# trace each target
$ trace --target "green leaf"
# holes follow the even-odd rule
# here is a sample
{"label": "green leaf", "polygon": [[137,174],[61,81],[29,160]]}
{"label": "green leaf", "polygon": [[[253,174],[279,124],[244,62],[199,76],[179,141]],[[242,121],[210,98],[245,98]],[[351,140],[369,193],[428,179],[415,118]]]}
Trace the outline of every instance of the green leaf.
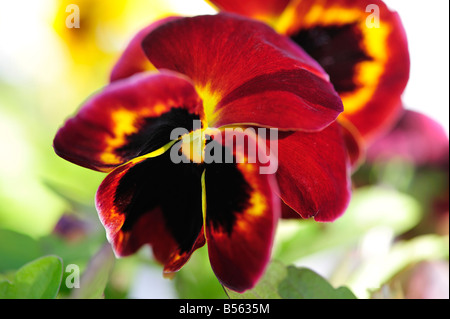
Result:
{"label": "green leaf", "polygon": [[175,287],[179,298],[184,299],[226,299],[227,296],[223,288],[218,281],[211,267],[210,260],[209,262],[207,247],[203,246],[195,251],[195,254],[192,255],[189,261],[176,275],[174,279]]}
{"label": "green leaf", "polygon": [[59,257],[53,256],[46,256],[33,261],[25,265],[16,272],[11,282],[7,280],[0,281],[0,299],[52,299],[57,296],[61,283],[63,270],[62,267],[62,262]]}
{"label": "green leaf", "polygon": [[294,266],[285,266],[278,261],[272,261],[269,265],[264,275],[255,287],[241,294],[233,291],[227,288],[224,288],[230,299],[356,299],[355,295],[346,287],[333,288],[325,279],[311,270],[304,268],[297,268]]}
{"label": "green leaf", "polygon": [[6,229],[0,229],[0,272],[3,272],[17,269],[23,265],[43,255],[38,242],[30,236]]}
{"label": "green leaf", "polygon": [[288,275],[279,285],[279,292],[281,297],[285,299],[356,299],[353,293],[346,287],[340,287],[336,289],[329,284],[327,280],[311,270],[306,268],[297,268],[293,266],[289,266],[287,269]]}
{"label": "green leaf", "polygon": [[81,278],[80,284],[80,288],[74,288],[70,297],[74,299],[100,299],[104,298],[104,291],[115,262],[115,257],[109,243],[106,243],[100,250],[91,260]]}
{"label": "green leaf", "polygon": [[241,294],[231,290],[225,287],[225,291],[230,299],[281,299],[278,289],[278,285],[287,276],[287,270],[285,266],[281,263],[277,261],[272,261],[269,265],[264,275],[253,289],[247,291]]}
{"label": "green leaf", "polygon": [[52,234],[39,238],[38,242],[42,248],[44,254],[53,254],[57,255],[63,259],[65,265],[74,263],[80,266],[86,265],[91,258],[103,245],[105,241],[105,235],[102,228],[101,231],[90,233],[83,238],[78,239],[75,241],[69,241],[55,234]]}

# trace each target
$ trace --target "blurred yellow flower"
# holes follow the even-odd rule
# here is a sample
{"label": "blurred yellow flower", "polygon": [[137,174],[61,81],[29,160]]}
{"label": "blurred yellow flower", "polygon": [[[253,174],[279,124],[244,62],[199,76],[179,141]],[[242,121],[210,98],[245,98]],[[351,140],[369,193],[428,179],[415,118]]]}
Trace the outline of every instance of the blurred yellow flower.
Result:
{"label": "blurred yellow flower", "polygon": [[153,21],[171,14],[170,6],[161,1],[139,0],[130,1],[122,0],[60,0],[57,5],[53,23],[53,27],[69,51],[69,55],[76,65],[97,65],[100,61],[109,63],[126,44],[128,39],[138,30],[149,24]]}

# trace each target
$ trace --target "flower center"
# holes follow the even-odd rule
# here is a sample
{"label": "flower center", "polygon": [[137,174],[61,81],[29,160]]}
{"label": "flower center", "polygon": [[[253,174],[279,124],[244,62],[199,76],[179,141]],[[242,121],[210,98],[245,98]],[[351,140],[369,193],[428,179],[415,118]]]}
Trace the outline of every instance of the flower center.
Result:
{"label": "flower center", "polygon": [[205,140],[205,136],[204,131],[207,129],[197,129],[187,134],[183,135],[181,139],[181,147],[180,149],[183,155],[191,161],[195,163],[202,163],[204,156],[204,150],[206,141]]}

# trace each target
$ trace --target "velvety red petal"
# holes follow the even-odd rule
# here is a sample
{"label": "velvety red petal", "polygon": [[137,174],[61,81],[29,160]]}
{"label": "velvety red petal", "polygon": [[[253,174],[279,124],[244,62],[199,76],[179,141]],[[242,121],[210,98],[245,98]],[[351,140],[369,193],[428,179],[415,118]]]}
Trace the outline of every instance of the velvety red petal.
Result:
{"label": "velvety red petal", "polygon": [[283,202],[282,201],[281,212],[281,217],[284,219],[298,219],[302,218],[300,214]]}
{"label": "velvety red petal", "polygon": [[283,11],[286,7],[290,0],[248,0],[244,1],[228,0],[206,0],[213,4],[217,9],[222,11],[235,13],[250,17],[264,21],[268,23],[275,20]]}
{"label": "velvety red petal", "polygon": [[69,119],[57,133],[54,142],[54,148],[56,153],[63,158],[81,166],[102,171],[109,171],[133,158],[150,152],[170,142],[170,133],[173,128],[182,127],[189,129],[193,126],[193,119],[200,118],[201,102],[192,84],[183,76],[169,71],[161,73],[142,73],[126,79],[112,83],[88,100],[74,117]]}
{"label": "velvety red petal", "polygon": [[[272,244],[277,222],[280,215],[280,205],[275,177],[273,174],[261,174],[262,163],[252,154],[240,157],[243,152],[229,144],[221,144],[227,146],[223,148],[223,153],[233,154],[237,160],[233,163],[214,163],[206,165],[204,178],[205,194],[205,232],[212,269],[221,283],[231,289],[241,292],[254,286],[263,273],[270,259]],[[265,144],[264,141],[257,145]]]}
{"label": "velvety red petal", "polygon": [[[323,127],[324,121],[333,121],[335,114],[328,112],[330,110],[322,106],[332,103],[339,104],[339,98],[331,91],[321,90],[326,82],[305,70],[295,70],[291,71],[282,71],[254,78],[226,96],[217,106],[215,111],[213,125],[218,126],[233,124],[249,124],[262,126],[275,127],[286,130],[314,131]],[[304,106],[299,109],[299,105]]]}
{"label": "velvety red petal", "polygon": [[[143,41],[143,48],[152,64],[159,69],[170,69],[186,75],[193,81],[197,90],[203,101],[205,116],[209,126],[217,127],[222,125],[245,124],[310,131],[322,129],[334,121],[342,110],[341,101],[325,74],[318,64],[287,38],[279,35],[270,28],[262,23],[230,14],[220,14],[213,16],[202,16],[180,19],[167,23],[151,32]],[[266,99],[271,99],[269,104]]]}
{"label": "velvety red petal", "polygon": [[339,124],[334,123],[320,132],[313,133],[293,132],[280,132],[278,142],[278,165],[277,178],[279,186],[281,199],[304,218],[314,217],[315,220],[325,222],[334,220],[344,212],[349,202],[351,185],[349,160],[345,144]]}
{"label": "velvety red petal", "polygon": [[134,253],[145,244],[149,244],[152,248],[156,259],[164,265],[164,272],[170,273],[179,270],[187,261],[193,252],[206,242],[203,234],[201,169],[194,164],[175,164],[170,161],[169,151],[161,155],[151,158],[141,157],[137,158],[113,170],[100,185],[96,197],[96,205],[100,219],[105,227],[108,239],[111,243],[117,256],[126,256]]}
{"label": "velvety red petal", "polygon": [[152,70],[156,69],[150,62],[142,49],[141,43],[144,38],[154,29],[170,21],[178,19],[180,17],[168,17],[163,19],[162,19],[155,22],[143,29],[134,36],[118,60],[112,71],[110,78],[111,82],[131,76],[136,73]]}
{"label": "velvety red petal", "polygon": [[399,15],[392,11],[380,0],[327,0],[321,1],[304,0],[291,3],[285,11],[277,26],[278,31],[289,36],[315,59],[319,62],[330,76],[330,80],[341,97],[344,105],[344,111],[340,117],[350,121],[359,131],[366,142],[370,142],[377,136],[384,133],[397,120],[401,110],[400,98],[409,78],[409,55],[406,37]]}

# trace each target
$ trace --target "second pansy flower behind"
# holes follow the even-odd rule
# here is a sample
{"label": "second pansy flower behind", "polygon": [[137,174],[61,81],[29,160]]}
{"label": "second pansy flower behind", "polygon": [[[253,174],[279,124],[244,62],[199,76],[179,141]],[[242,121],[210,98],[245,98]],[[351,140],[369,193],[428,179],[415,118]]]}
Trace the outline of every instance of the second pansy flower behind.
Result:
{"label": "second pansy flower behind", "polygon": [[[279,33],[289,37],[315,59],[329,75],[332,84],[342,99],[345,109],[338,120],[350,132],[362,151],[379,137],[387,133],[399,118],[402,112],[401,96],[409,79],[410,62],[406,35],[399,15],[393,11],[381,0],[206,0],[222,11],[231,12],[258,19],[270,25]],[[356,151],[352,155],[357,156]]]}
{"label": "second pansy flower behind", "polygon": [[[56,135],[53,145],[57,154],[78,165],[109,173],[98,189],[96,202],[99,215],[117,256],[125,256],[135,253],[143,244],[150,244],[157,260],[163,264],[165,273],[175,273],[187,262],[193,252],[206,243],[212,268],[220,282],[233,290],[242,291],[253,287],[263,273],[269,260],[282,202],[306,218],[313,217],[319,221],[332,221],[344,212],[350,198],[349,162],[340,126],[334,122],[343,109],[341,101],[322,68],[290,40],[277,34],[270,28],[259,22],[229,14],[188,18],[169,18],[146,28],[133,39],[114,69],[108,86],[88,100],[74,117],[68,120]],[[268,161],[255,158],[255,154],[228,144],[216,134],[237,127],[278,128],[277,149],[269,150],[277,155],[278,171],[262,175],[260,169]],[[195,135],[200,137],[198,153],[203,154],[212,144],[224,157],[236,159],[231,163],[222,161],[211,162],[186,150],[192,148]],[[234,133],[247,142],[265,150],[266,142],[261,143],[261,138],[242,130]],[[173,130],[182,128],[186,133],[177,139],[171,137]],[[173,153],[184,159],[179,163],[173,161]]]}

